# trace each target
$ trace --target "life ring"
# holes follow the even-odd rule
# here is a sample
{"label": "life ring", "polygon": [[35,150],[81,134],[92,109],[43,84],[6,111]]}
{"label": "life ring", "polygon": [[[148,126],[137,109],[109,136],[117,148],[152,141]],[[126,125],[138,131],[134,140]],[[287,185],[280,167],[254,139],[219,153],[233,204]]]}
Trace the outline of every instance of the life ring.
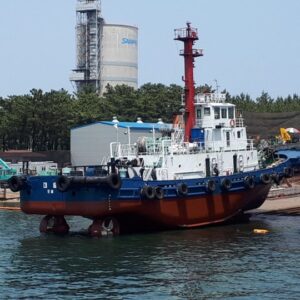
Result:
{"label": "life ring", "polygon": [[212,192],[211,193],[215,191],[216,187],[216,182],[213,180],[208,180],[206,184],[206,188],[208,192]]}
{"label": "life ring", "polygon": [[236,120],[232,119],[230,121],[230,126],[233,127],[235,126],[235,121]]}
{"label": "life ring", "polygon": [[186,196],[188,193],[188,186],[184,183],[180,183],[182,184],[178,184],[177,189],[177,194],[179,195]]}
{"label": "life ring", "polygon": [[222,189],[226,190],[226,191],[230,190],[230,189],[232,185],[231,180],[229,178],[225,178],[221,181],[221,185]]}
{"label": "life ring", "polygon": [[164,198],[164,192],[162,188],[160,187],[155,187],[155,197],[160,200]]}
{"label": "life ring", "polygon": [[143,187],[141,191],[141,195],[146,198],[149,199],[154,199],[155,195],[155,189],[151,186],[147,185]]}
{"label": "life ring", "polygon": [[8,185],[12,192],[17,192],[22,190],[25,189],[26,184],[26,177],[22,176],[13,176],[7,181]]}
{"label": "life ring", "polygon": [[284,172],[284,176],[288,178],[293,177],[294,173],[292,168],[288,167],[285,167],[283,171]]}
{"label": "life ring", "polygon": [[260,178],[262,183],[267,184],[269,184],[271,181],[271,176],[267,173],[263,173],[265,174],[261,174]]}
{"label": "life ring", "polygon": [[253,189],[255,186],[255,181],[253,177],[251,176],[246,176],[244,179],[244,183],[246,188],[251,189]]}

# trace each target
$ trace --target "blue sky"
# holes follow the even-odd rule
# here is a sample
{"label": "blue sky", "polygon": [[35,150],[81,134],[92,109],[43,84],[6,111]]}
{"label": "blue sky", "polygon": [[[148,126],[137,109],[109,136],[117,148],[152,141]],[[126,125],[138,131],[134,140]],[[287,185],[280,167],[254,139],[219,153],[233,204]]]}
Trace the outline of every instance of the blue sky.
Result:
{"label": "blue sky", "polygon": [[[173,29],[183,27],[187,21],[191,21],[193,26],[198,28],[200,38],[195,48],[204,48],[204,57],[197,59],[195,75],[196,84],[213,84],[216,78],[221,88],[225,88],[234,95],[244,92],[255,98],[264,90],[274,97],[296,93],[300,95],[300,0],[152,0],[102,0],[102,13],[107,23],[113,23],[135,25],[139,27],[139,85],[147,82],[169,84],[174,83],[182,85],[183,62],[178,53],[182,47],[181,43],[173,41]],[[70,70],[75,67],[75,12],[76,0],[1,0],[0,5],[0,96],[28,93],[33,87],[47,90],[64,88],[72,92],[73,88],[68,79]]]}

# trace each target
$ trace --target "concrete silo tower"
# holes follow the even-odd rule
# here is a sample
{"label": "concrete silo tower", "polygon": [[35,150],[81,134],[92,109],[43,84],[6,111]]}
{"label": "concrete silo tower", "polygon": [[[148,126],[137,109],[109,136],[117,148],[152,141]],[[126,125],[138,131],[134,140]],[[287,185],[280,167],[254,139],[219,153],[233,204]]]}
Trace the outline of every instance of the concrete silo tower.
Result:
{"label": "concrete silo tower", "polygon": [[138,28],[133,26],[113,24],[104,24],[103,27],[102,52],[101,73],[101,90],[104,91],[107,84],[113,86],[125,84],[134,88],[137,89],[138,85]]}
{"label": "concrete silo tower", "polygon": [[76,67],[71,73],[70,80],[75,83],[78,92],[86,86],[92,86],[99,94],[103,94],[108,83],[112,86],[124,84],[137,88],[138,84],[138,30],[136,27],[124,25],[106,24],[101,16],[101,5],[100,0],[77,0],[76,16],[77,14],[76,36],[77,52]]}

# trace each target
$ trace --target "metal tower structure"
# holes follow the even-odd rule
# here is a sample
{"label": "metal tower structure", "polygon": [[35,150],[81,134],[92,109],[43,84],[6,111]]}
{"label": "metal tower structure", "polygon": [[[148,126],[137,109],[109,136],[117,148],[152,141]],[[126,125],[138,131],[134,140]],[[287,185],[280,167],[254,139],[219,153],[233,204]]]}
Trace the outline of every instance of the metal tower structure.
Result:
{"label": "metal tower structure", "polygon": [[203,56],[203,49],[193,49],[194,42],[198,39],[198,34],[197,29],[191,27],[191,25],[188,21],[186,28],[176,29],[175,32],[175,40],[182,41],[184,44],[184,50],[180,50],[180,55],[184,56],[185,70],[185,75],[184,79],[185,85],[185,131],[184,141],[189,142],[191,137],[191,130],[194,126],[195,120],[195,106],[194,108],[195,95],[194,70],[194,58],[196,57]]}
{"label": "metal tower structure", "polygon": [[104,22],[101,16],[101,4],[100,0],[77,0],[76,14],[77,16],[76,32],[77,56],[76,60],[77,64],[76,69],[74,69],[69,79],[76,84],[77,91],[79,91],[86,86],[90,86],[99,92],[100,86],[100,74],[101,52],[101,43],[103,23]]}

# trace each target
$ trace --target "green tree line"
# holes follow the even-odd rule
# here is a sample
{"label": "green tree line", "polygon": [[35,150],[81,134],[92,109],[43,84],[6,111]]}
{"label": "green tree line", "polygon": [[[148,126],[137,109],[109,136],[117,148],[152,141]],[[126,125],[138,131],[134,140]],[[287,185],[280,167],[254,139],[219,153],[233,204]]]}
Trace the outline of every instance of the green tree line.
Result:
{"label": "green tree line", "polygon": [[[70,128],[102,120],[111,120],[114,115],[121,121],[136,121],[137,117],[141,117],[144,122],[157,122],[157,118],[162,118],[164,122],[172,122],[173,114],[178,112],[181,107],[181,96],[184,91],[182,87],[173,84],[168,86],[161,84],[146,83],[137,90],[127,86],[108,87],[106,93],[100,98],[92,89],[87,88],[75,95],[71,94],[64,90],[46,92],[36,89],[31,90],[29,94],[16,96],[10,96],[6,98],[0,98],[0,150],[5,151],[11,149],[30,149],[34,151],[65,150],[70,149]],[[277,112],[300,111],[300,97],[296,95],[273,99],[264,91],[258,99],[253,99],[248,95],[242,94],[235,97],[226,92],[226,101],[236,104],[239,110],[255,112]],[[206,85],[195,89],[199,91],[212,91],[212,87]]]}

